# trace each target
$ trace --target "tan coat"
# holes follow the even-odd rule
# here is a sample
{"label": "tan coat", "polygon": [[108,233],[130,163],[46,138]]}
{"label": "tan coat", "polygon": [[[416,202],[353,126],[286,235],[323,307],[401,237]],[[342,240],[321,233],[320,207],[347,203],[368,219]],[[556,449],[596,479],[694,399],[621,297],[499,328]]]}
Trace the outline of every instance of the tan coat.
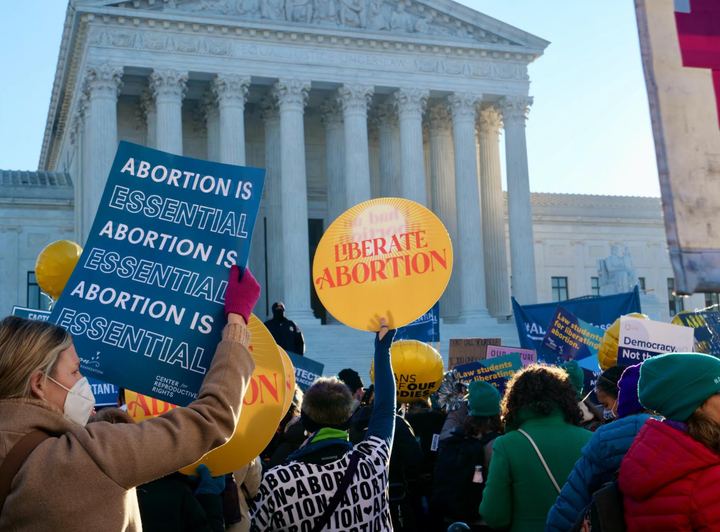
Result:
{"label": "tan coat", "polygon": [[0,519],[0,531],[109,532],[142,530],[135,487],[171,473],[196,461],[209,451],[223,444],[232,436],[239,416],[243,398],[254,368],[254,362],[247,348],[250,335],[244,325],[227,325],[197,399],[187,408],[175,409],[160,417],[142,422],[136,425],[96,423],[81,427],[65,420],[60,409],[47,402],[29,399],[0,400],[0,461],[22,436],[35,429],[42,429],[62,436],[48,439],[35,449],[15,478]]}
{"label": "tan coat", "polygon": [[251,463],[234,472],[234,478],[237,485],[241,518],[241,522],[226,527],[226,532],[249,532],[251,527],[251,520],[249,514],[249,509],[247,500],[252,500],[258,492],[262,479],[262,465],[259,457],[256,457]]}

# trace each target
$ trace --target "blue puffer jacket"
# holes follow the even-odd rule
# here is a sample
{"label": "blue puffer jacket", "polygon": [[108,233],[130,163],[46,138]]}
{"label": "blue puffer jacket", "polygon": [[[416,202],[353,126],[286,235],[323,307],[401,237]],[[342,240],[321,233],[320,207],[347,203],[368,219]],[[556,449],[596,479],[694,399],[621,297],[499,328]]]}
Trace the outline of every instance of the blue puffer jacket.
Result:
{"label": "blue puffer jacket", "polygon": [[567,532],[575,522],[583,509],[587,507],[591,501],[593,493],[612,479],[614,474],[620,467],[622,460],[629,449],[636,435],[651,415],[641,414],[626,417],[600,427],[594,434],[582,451],[582,456],[575,465],[555,504],[549,512],[545,532]]}

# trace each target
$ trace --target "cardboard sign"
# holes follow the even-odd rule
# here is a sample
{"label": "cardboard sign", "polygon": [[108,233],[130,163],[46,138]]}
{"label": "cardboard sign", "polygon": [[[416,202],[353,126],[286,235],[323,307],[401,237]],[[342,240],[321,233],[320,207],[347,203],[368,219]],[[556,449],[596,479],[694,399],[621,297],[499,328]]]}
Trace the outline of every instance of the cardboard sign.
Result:
{"label": "cardboard sign", "polygon": [[182,406],[191,403],[196,397],[225,325],[224,301],[230,265],[246,265],[264,182],[264,170],[231,166],[172,155],[121,141],[97,214],[82,255],[50,319],[73,334],[83,371],[104,381]]}
{"label": "cardboard sign", "polygon": [[447,231],[440,220],[427,208],[408,200],[396,198],[381,198],[362,203],[348,210],[332,223],[323,236],[318,246],[313,263],[313,278],[316,291],[325,308],[340,321],[347,325],[360,330],[379,331],[381,317],[386,317],[390,328],[397,329],[414,321],[431,309],[443,293],[451,275],[453,263],[452,245]]}
{"label": "cardboard sign", "polygon": [[425,343],[440,342],[440,320],[439,301],[431,309],[416,320],[404,327],[398,329],[396,335],[395,340],[417,340]]}
{"label": "cardboard sign", "polygon": [[692,352],[694,340],[694,329],[687,327],[623,316],[621,320],[620,333],[618,345],[618,365],[634,365],[642,362],[654,356],[667,353],[675,353]]}
{"label": "cardboard sign", "polygon": [[559,305],[544,337],[543,346],[563,361],[583,359],[597,354],[600,343],[604,335],[604,330],[587,323]]}
{"label": "cardboard sign", "polygon": [[501,346],[501,338],[466,338],[464,339],[450,339],[449,349],[448,366],[451,369],[457,366],[483,360],[486,358],[488,346]]}
{"label": "cardboard sign", "polygon": [[[117,402],[119,390],[115,385],[104,382],[82,375],[87,377],[93,393],[95,397],[95,408],[113,406],[117,406]],[[28,319],[42,321],[48,321],[51,311],[25,308],[25,307],[14,306],[12,310],[12,315],[22,317]]]}
{"label": "cardboard sign", "polygon": [[519,354],[523,364],[523,366],[528,366],[537,362],[537,355],[534,350],[511,347],[505,347],[490,345],[486,346],[486,359],[490,361],[490,359],[515,353]]}
{"label": "cardboard sign", "polygon": [[461,381],[469,383],[474,381],[483,380],[497,387],[501,395],[504,393],[507,382],[523,367],[522,361],[518,353],[512,354],[462,365],[455,368],[459,375]]}
{"label": "cardboard sign", "polygon": [[51,313],[50,311],[41,310],[37,309],[33,309],[17,306],[13,306],[12,310],[11,315],[16,316],[32,320],[44,321],[48,321]]}
{"label": "cardboard sign", "polygon": [[694,335],[697,346],[697,351],[715,356],[720,358],[720,313],[716,311],[702,311],[694,313],[681,313],[676,316],[686,327],[690,327],[694,329]]}
{"label": "cardboard sign", "polygon": [[291,353],[287,353],[295,370],[295,378],[297,384],[303,392],[307,391],[317,378],[323,376],[324,365],[309,358],[304,356]]}

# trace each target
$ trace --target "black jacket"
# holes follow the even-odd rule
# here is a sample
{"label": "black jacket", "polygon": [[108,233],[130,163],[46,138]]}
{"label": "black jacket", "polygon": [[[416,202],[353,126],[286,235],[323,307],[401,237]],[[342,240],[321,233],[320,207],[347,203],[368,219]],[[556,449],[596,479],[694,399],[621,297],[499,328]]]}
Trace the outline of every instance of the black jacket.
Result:
{"label": "black jacket", "polygon": [[178,474],[172,474],[136,488],[143,529],[144,532],[224,532],[222,500],[220,496],[206,494],[195,496],[187,484],[183,481],[184,477]]}
{"label": "black jacket", "polygon": [[278,345],[288,352],[300,355],[304,355],[305,349],[305,344],[303,335],[301,330],[296,323],[285,318],[278,319],[274,317],[264,323],[275,340]]}

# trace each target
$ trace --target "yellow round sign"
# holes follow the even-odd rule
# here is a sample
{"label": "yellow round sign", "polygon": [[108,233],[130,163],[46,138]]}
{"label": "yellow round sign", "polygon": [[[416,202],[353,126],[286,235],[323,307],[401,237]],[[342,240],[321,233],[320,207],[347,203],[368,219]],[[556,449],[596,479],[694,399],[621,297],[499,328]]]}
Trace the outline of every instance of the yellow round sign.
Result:
{"label": "yellow round sign", "polygon": [[68,240],[61,240],[52,243],[45,247],[40,253],[37,259],[35,267],[35,273],[38,285],[45,293],[55,299],[59,298],[73,271],[82,253],[82,248],[77,244]]}
{"label": "yellow round sign", "polygon": [[[442,357],[436,350],[427,344],[414,340],[400,340],[392,344],[391,351],[391,362],[396,381],[397,393],[397,401],[401,403],[411,403],[425,400],[440,387],[444,377],[444,370]],[[369,373],[374,384],[374,362]]]}
{"label": "yellow round sign", "polygon": [[284,363],[286,379],[285,378],[286,386],[286,393],[284,406],[281,420],[287,413],[292,403],[295,389],[295,370],[291,360],[284,349],[279,346],[277,346]]}
{"label": "yellow round sign", "polygon": [[453,251],[449,236],[441,221],[428,209],[412,201],[396,198],[381,198],[362,203],[348,210],[330,225],[318,245],[313,264],[313,277],[315,289],[321,301],[330,314],[345,324],[356,329],[378,331],[380,317],[386,317],[391,329],[404,326],[423,315],[436,303],[444,291],[450,278],[453,264]]}
{"label": "yellow round sign", "polygon": [[[250,381],[250,385],[244,398],[240,417],[234,434],[228,442],[208,453],[199,461],[181,470],[183,474],[194,474],[198,465],[204,463],[214,477],[235,471],[247,464],[260,454],[271,440],[283,415],[287,388],[285,367],[277,346],[272,336],[265,326],[255,315],[251,315],[248,327],[252,335],[250,350],[256,365]],[[126,392],[129,413],[138,422],[164,413],[175,407],[161,401]],[[131,404],[131,398],[139,403]],[[141,405],[150,405],[147,409]]]}
{"label": "yellow round sign", "polygon": [[[617,360],[619,347],[618,346],[620,331],[620,326],[621,318],[618,318],[605,332],[598,349],[598,359],[600,368],[604,371],[617,364]],[[631,313],[626,316],[642,319],[650,319],[646,315],[638,313]]]}

